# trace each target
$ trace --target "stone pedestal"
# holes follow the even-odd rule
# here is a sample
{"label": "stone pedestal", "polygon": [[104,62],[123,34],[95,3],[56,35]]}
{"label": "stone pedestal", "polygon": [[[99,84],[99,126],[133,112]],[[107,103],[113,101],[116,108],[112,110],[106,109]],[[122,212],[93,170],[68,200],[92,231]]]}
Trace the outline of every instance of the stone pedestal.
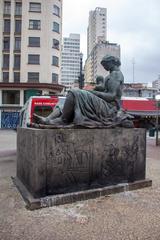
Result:
{"label": "stone pedestal", "polygon": [[17,179],[27,190],[34,198],[41,198],[46,196],[84,191],[101,188],[122,183],[133,183],[140,180],[145,180],[146,150],[146,134],[145,129],[127,129],[123,128],[107,129],[41,129],[19,128],[17,134]]}

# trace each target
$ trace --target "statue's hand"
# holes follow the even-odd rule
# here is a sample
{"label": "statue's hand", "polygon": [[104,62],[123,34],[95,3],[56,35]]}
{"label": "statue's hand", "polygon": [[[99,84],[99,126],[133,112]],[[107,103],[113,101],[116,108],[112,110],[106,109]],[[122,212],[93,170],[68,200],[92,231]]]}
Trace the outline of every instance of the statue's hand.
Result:
{"label": "statue's hand", "polygon": [[105,91],[104,86],[100,85],[98,85],[93,89],[96,91],[104,92]]}

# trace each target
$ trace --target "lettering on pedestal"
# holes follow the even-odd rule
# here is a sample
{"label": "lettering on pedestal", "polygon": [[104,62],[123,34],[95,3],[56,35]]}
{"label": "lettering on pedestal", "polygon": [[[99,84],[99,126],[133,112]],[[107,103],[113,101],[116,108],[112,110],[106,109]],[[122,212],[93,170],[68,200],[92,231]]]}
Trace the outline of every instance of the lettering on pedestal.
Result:
{"label": "lettering on pedestal", "polygon": [[55,143],[50,150],[49,156],[49,160],[53,168],[63,168],[67,171],[75,171],[73,170],[80,171],[88,171],[89,166],[92,155],[92,145],[91,147],[89,143],[86,147],[82,142],[80,146],[79,143],[70,142],[66,142],[65,140],[65,136],[62,134],[56,134],[55,139]]}
{"label": "lettering on pedestal", "polygon": [[121,178],[126,179],[134,178],[134,167],[136,160],[137,162],[138,146],[138,137],[135,137],[133,143],[131,144],[128,143],[123,146],[120,149],[119,146],[116,144],[110,144],[105,146],[105,149],[102,155],[102,159],[103,159],[101,167],[101,173],[103,178],[112,177],[116,177],[116,176]]}

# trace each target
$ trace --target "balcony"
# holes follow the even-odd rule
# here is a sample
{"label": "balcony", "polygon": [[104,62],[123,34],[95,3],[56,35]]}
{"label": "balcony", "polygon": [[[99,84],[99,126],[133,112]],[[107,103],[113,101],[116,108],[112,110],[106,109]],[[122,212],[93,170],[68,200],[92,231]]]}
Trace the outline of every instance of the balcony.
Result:
{"label": "balcony", "polygon": [[7,18],[5,17],[10,18],[11,14],[11,9],[9,8],[4,8],[3,15],[4,18]]}
{"label": "balcony", "polygon": [[3,33],[4,36],[10,36],[10,30],[6,30],[8,31],[4,30]]}
{"label": "balcony", "polygon": [[2,69],[4,71],[9,71],[9,66],[3,66]]}
{"label": "balcony", "polygon": [[10,48],[3,48],[3,53],[9,53],[10,52]]}
{"label": "balcony", "polygon": [[21,51],[21,49],[14,49],[14,53],[20,53]]}
{"label": "balcony", "polygon": [[3,18],[5,18],[10,19],[11,15],[12,14],[4,14],[3,12]]}
{"label": "balcony", "polygon": [[15,18],[21,18],[22,16],[22,9],[16,9],[15,12]]}
{"label": "balcony", "polygon": [[21,31],[15,31],[14,34],[16,36],[21,36]]}

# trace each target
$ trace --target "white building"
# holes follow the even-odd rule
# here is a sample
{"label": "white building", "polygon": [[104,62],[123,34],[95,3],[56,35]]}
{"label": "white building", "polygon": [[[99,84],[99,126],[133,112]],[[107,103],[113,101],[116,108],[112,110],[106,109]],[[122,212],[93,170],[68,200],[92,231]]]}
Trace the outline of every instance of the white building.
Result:
{"label": "white building", "polygon": [[85,63],[85,84],[95,83],[96,79],[97,76],[101,76],[106,77],[107,73],[105,69],[103,67],[100,62],[105,55],[109,55],[114,56],[120,58],[120,45],[119,45],[115,43],[110,43],[106,41],[104,42],[100,42],[97,44],[95,46],[92,50]]}
{"label": "white building", "polygon": [[80,35],[78,34],[70,34],[69,37],[67,37],[63,38],[62,60],[62,63],[61,68],[62,66],[61,75],[61,84],[66,86],[66,88],[67,90],[73,87],[75,82],[79,80],[78,79],[80,72]]}
{"label": "white building", "polygon": [[39,93],[41,94],[46,93],[56,93],[61,91],[63,87],[58,84],[60,77],[62,30],[62,0],[0,0],[0,77],[0,109],[18,109],[22,106],[29,96]]}
{"label": "white building", "polygon": [[89,20],[87,32],[87,56],[89,56],[89,55],[96,44],[101,40],[101,41],[105,41],[106,40],[107,30],[107,26],[106,28],[107,22],[107,9],[105,8],[101,8],[97,7],[94,11],[90,11],[89,14]]}

